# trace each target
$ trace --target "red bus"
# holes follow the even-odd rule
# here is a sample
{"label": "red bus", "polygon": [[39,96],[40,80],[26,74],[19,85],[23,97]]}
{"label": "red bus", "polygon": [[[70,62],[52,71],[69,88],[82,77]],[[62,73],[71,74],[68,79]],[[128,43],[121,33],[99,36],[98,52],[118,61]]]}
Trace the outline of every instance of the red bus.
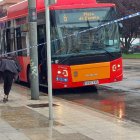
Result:
{"label": "red bus", "polygon": [[[121,81],[123,77],[122,62],[122,58],[119,39],[119,28],[118,23],[114,23],[102,26],[105,22],[106,23],[115,19],[116,17],[115,5],[110,3],[98,3],[94,0],[59,0],[54,4],[50,5],[50,9],[51,43],[52,69],[53,89],[68,88],[81,87],[114,82]],[[0,19],[0,25],[1,31],[0,35],[1,43],[1,53],[6,53],[15,51],[22,66],[22,70],[19,77],[20,80],[26,82],[30,82],[30,73],[29,40],[28,17],[28,1],[26,0],[8,8],[8,14],[4,19]],[[37,0],[37,17],[38,51],[39,73],[39,81],[40,85],[47,86],[47,70],[46,61],[47,61],[45,52],[46,47],[45,18],[45,11],[44,0]]]}

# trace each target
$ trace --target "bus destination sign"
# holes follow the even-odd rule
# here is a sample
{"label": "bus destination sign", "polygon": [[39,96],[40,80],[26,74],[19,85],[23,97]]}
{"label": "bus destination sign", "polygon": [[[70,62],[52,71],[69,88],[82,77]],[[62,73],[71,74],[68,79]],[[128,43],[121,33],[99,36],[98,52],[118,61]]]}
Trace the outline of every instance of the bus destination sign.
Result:
{"label": "bus destination sign", "polygon": [[77,12],[62,13],[59,14],[59,23],[62,24],[67,23],[65,24],[70,23],[79,23],[87,21],[91,21],[90,22],[101,20],[102,16],[101,17],[100,13],[92,12],[87,12],[83,11],[85,12],[79,11],[75,11]]}

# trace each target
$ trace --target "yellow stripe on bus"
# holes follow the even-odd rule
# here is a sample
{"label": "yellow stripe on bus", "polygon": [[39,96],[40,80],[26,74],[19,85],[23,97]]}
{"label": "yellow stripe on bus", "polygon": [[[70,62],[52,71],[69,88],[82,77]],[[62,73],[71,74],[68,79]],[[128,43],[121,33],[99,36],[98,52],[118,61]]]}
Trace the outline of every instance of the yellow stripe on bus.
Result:
{"label": "yellow stripe on bus", "polygon": [[110,62],[104,62],[100,63],[96,63],[90,64],[78,65],[70,66],[72,74],[72,81],[75,82],[88,81],[93,80],[97,80],[101,79],[110,78]]}

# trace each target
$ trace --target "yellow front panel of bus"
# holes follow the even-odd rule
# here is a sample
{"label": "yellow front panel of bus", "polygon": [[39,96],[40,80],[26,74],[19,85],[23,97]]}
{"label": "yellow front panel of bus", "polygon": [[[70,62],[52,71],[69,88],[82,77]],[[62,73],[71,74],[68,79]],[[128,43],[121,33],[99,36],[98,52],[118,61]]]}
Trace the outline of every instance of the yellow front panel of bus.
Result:
{"label": "yellow front panel of bus", "polygon": [[72,82],[78,82],[85,81],[96,80],[110,78],[110,63],[108,62],[102,62],[102,63],[86,64],[82,65],[78,65],[70,66],[71,67],[72,77]]}

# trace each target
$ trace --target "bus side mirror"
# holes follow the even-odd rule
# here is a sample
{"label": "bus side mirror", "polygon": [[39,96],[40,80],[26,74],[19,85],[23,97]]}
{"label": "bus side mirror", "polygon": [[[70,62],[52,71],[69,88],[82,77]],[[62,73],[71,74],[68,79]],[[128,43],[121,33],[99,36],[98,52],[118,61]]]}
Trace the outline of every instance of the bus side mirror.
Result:
{"label": "bus side mirror", "polygon": [[122,33],[123,28],[123,24],[121,23],[117,24],[119,25],[119,32]]}
{"label": "bus side mirror", "polygon": [[121,23],[119,23],[119,28],[123,28],[123,24]]}

